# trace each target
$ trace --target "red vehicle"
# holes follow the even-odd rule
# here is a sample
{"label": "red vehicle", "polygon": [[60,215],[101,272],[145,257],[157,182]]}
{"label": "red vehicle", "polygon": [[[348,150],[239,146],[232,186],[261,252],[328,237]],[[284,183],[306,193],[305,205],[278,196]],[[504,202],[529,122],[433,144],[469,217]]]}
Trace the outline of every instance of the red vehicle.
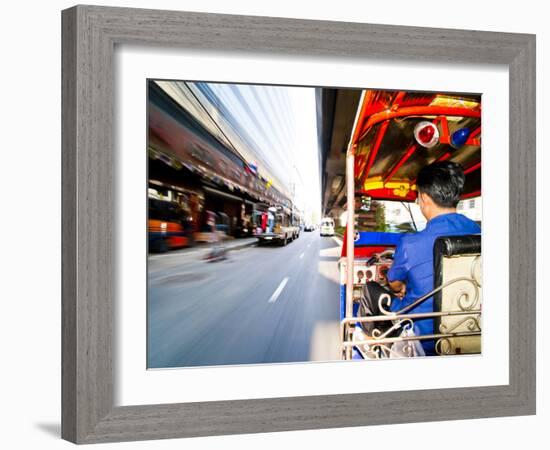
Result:
{"label": "red vehicle", "polygon": [[148,235],[148,244],[150,252],[165,252],[169,250],[188,246],[191,242],[191,232],[188,225],[187,215],[180,206],[176,203],[164,200],[149,198]]}

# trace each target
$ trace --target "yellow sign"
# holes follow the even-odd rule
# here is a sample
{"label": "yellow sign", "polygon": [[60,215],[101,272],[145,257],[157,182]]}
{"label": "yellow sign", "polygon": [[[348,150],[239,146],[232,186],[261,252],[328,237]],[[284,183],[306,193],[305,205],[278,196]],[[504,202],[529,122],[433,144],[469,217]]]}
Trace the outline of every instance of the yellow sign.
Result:
{"label": "yellow sign", "polygon": [[416,185],[405,181],[395,181],[385,182],[379,177],[366,180],[364,186],[364,190],[367,191],[381,189],[385,188],[389,189],[393,189],[393,194],[400,197],[406,197],[411,190],[416,191]]}

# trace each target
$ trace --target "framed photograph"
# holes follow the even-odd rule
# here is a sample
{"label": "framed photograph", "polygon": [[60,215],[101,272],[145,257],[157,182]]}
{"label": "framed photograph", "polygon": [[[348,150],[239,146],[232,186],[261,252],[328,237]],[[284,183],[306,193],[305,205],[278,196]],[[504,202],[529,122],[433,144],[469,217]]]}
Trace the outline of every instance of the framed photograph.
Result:
{"label": "framed photograph", "polygon": [[62,12],[63,160],[62,436],[71,442],[88,443],[232,434],[535,414],[535,39],[534,35],[87,6],[76,6]]}

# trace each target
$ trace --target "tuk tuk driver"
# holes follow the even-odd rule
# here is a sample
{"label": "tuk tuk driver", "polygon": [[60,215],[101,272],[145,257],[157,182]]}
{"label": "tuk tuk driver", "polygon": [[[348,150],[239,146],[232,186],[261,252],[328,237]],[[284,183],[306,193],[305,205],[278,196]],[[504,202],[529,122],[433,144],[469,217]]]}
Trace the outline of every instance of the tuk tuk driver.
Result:
{"label": "tuk tuk driver", "polygon": [[[367,315],[379,315],[378,299],[381,293],[388,293],[392,296],[391,310],[397,312],[434,289],[433,250],[435,240],[441,236],[476,234],[481,232],[479,225],[465,216],[455,211],[464,186],[465,178],[461,165],[448,161],[432,163],[420,170],[416,181],[418,192],[417,202],[423,215],[427,221],[426,228],[419,232],[403,236],[395,251],[393,264],[387,273],[389,291],[375,282],[368,282],[363,291],[363,299],[366,303]],[[420,335],[433,334],[434,320],[430,319],[415,320],[415,334]],[[433,297],[432,296],[405,313],[420,313],[433,312]],[[435,355],[435,340],[422,340],[421,344],[426,355]]]}

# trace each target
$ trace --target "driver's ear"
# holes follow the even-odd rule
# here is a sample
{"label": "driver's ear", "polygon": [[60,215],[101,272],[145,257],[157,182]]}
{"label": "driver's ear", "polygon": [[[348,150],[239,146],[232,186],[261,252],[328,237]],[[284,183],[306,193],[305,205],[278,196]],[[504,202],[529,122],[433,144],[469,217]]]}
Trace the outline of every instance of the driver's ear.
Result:
{"label": "driver's ear", "polygon": [[422,192],[420,192],[419,195],[421,198],[421,202],[425,205],[429,205],[431,201],[431,198],[426,193]]}
{"label": "driver's ear", "polygon": [[426,199],[424,192],[419,192],[418,195],[418,204],[421,205],[423,204]]}

